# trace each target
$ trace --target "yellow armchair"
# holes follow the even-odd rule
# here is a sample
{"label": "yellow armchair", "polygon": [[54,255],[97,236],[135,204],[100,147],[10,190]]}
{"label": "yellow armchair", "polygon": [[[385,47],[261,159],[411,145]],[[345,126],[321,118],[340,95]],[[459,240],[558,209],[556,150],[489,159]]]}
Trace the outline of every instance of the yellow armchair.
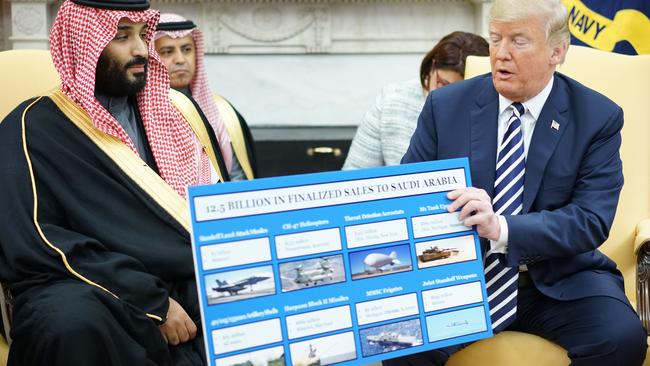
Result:
{"label": "yellow armchair", "polygon": [[9,348],[6,341],[5,340],[1,335],[0,338],[0,365],[6,365],[7,363],[8,354]]}
{"label": "yellow armchair", "polygon": [[[49,51],[43,50],[13,50],[0,52],[0,74],[3,85],[8,92],[5,92],[0,100],[0,121],[20,103],[28,98],[42,94],[54,88],[59,85],[59,77],[54,67]],[[25,70],[28,72],[18,72],[18,70]]]}
{"label": "yellow armchair", "polygon": [[[581,46],[570,46],[565,63],[558,70],[610,98],[623,108],[625,123],[623,128],[621,153],[625,183],[621,194],[616,216],[608,239],[600,249],[616,262],[625,279],[625,292],[638,313],[646,329],[650,328],[650,146],[648,142],[650,136],[650,55],[630,56],[605,52]],[[485,365],[520,366],[569,365],[569,360],[563,348],[537,336],[516,332],[506,331],[494,337],[474,343],[451,357],[446,366],[478,366]],[[470,78],[490,71],[489,58],[471,56],[467,59],[465,77]],[[650,366],[650,356],[644,364]]]}
{"label": "yellow armchair", "polygon": [[[43,50],[13,50],[9,51],[0,52],[0,80],[2,80],[4,88],[11,92],[4,93],[0,101],[0,121],[21,102],[31,97],[40,95],[56,87],[59,83],[59,77],[53,65],[49,51]],[[0,366],[6,366],[9,347],[6,339],[0,334]],[[2,296],[2,288],[0,288],[0,299],[2,299],[0,306],[5,307],[4,300]],[[27,70],[27,72],[18,72],[18,70]]]}

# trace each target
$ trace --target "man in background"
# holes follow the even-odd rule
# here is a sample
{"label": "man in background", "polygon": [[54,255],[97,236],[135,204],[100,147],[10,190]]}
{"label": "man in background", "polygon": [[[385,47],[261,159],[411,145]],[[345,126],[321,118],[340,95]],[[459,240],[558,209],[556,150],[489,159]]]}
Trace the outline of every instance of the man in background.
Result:
{"label": "man in background", "polygon": [[218,138],[222,153],[225,159],[229,174],[233,180],[246,179],[252,179],[256,175],[255,160],[252,136],[244,119],[231,104],[219,95],[213,94],[209,87],[207,73],[204,61],[204,38],[203,34],[192,21],[184,18],[177,14],[163,13],[155,35],[155,47],[162,60],[168,68],[171,87],[182,92],[194,100],[198,105],[211,124]]}

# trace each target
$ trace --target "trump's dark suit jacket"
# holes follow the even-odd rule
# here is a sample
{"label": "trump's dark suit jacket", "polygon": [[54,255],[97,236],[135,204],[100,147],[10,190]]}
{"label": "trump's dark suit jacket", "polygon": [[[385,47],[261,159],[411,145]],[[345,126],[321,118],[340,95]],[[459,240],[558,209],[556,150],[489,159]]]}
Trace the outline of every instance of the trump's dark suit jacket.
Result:
{"label": "trump's dark suit jacket", "polygon": [[[536,122],[526,161],[523,214],[506,217],[509,233],[506,259],[509,266],[527,265],[532,279],[539,290],[547,296],[560,300],[568,300],[601,295],[615,297],[627,303],[623,288],[623,279],[614,262],[596,249],[607,239],[615,213],[620,191],[623,184],[622,165],[619,155],[623,117],[622,109],[605,97],[562,74],[556,73],[552,90]],[[492,83],[491,76],[487,74],[434,91],[429,95],[419,118],[418,125],[402,163],[462,157],[469,157],[473,186],[484,190],[493,197],[497,146],[498,95]]]}

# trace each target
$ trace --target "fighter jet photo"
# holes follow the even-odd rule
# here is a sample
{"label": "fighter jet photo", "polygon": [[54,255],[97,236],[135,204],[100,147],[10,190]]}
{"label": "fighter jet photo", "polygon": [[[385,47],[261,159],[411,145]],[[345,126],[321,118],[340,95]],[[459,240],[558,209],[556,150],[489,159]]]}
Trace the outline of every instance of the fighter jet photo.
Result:
{"label": "fighter jet photo", "polygon": [[210,274],[205,277],[205,281],[208,301],[209,305],[236,301],[274,294],[276,290],[275,285],[275,277],[272,266],[262,266],[258,267],[230,271]]}
{"label": "fighter jet photo", "polygon": [[216,280],[218,287],[213,287],[212,289],[217,292],[228,292],[232,296],[237,295],[241,291],[247,286],[250,286],[250,292],[254,291],[253,290],[253,285],[259,282],[269,279],[269,277],[263,277],[251,276],[251,277],[244,279],[238,281],[233,284],[228,284],[228,282],[224,280],[225,281]]}

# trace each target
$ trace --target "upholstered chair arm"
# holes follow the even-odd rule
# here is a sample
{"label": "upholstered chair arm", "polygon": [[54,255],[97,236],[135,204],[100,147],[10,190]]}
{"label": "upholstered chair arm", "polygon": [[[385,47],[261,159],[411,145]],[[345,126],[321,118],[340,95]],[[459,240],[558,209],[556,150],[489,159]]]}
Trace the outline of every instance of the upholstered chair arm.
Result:
{"label": "upholstered chair arm", "polygon": [[[0,316],[1,314],[0,323],[0,336],[5,341],[10,344],[11,342],[11,338],[9,333],[11,325],[11,304],[12,298],[7,285],[0,282]],[[3,365],[1,362],[0,366]]]}
{"label": "upholstered chair arm", "polygon": [[637,260],[637,311],[644,326],[647,332],[650,328],[650,219],[644,219],[637,225],[634,246],[634,250]]}
{"label": "upholstered chair arm", "polygon": [[5,366],[7,363],[9,348],[6,342],[2,336],[0,336],[0,365]]}

